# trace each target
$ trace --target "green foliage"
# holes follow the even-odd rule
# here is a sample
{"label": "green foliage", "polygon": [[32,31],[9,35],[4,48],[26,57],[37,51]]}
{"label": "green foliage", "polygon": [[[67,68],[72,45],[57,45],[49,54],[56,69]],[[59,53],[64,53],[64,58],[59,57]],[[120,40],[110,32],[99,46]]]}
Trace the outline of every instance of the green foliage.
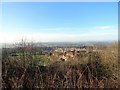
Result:
{"label": "green foliage", "polygon": [[50,62],[49,58],[46,56],[41,56],[40,55],[38,64],[43,66],[47,66]]}

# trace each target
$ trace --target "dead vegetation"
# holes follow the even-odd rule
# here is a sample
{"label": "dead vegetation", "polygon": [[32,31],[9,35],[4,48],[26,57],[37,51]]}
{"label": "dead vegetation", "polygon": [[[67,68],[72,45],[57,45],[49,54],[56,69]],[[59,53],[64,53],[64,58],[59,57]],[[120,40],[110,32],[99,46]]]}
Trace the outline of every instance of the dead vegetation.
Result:
{"label": "dead vegetation", "polygon": [[[60,61],[59,58],[56,60],[48,60],[47,64],[41,64],[40,61],[44,63],[48,59],[56,59],[51,52],[50,56],[48,55],[46,55],[43,59],[43,57],[38,59],[38,54],[36,59],[35,56],[31,56],[33,55],[33,46],[29,45],[29,48],[27,45],[27,50],[25,47],[20,50],[22,50],[21,53],[20,52],[18,56],[10,56],[7,51],[7,49],[4,49],[2,61],[2,88],[3,90],[9,88],[17,90],[25,89],[30,89],[30,90],[38,88],[118,88],[118,51],[117,53],[118,48],[117,43],[116,43],[109,45],[103,49],[104,48],[101,48],[102,52],[90,51],[89,53],[83,54],[83,57],[79,56],[77,56],[73,58],[67,58],[70,60],[64,61]],[[20,44],[23,45],[25,45],[25,43]],[[76,54],[74,53],[74,55],[78,55]],[[47,56],[49,57],[47,58],[46,58]],[[10,58],[13,57],[15,58]]]}

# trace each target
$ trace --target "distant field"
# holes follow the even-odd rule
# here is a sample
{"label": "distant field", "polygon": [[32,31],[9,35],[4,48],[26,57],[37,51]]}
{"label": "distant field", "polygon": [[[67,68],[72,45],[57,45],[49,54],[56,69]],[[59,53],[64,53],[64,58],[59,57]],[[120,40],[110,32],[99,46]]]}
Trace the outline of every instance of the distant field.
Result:
{"label": "distant field", "polygon": [[118,88],[119,83],[118,82],[118,43],[116,42],[111,43],[107,44],[102,44],[84,45],[80,45],[74,46],[68,45],[63,47],[61,46],[55,46],[51,47],[47,46],[44,47],[36,46],[32,43],[20,42],[20,44],[14,47],[10,48],[2,48],[2,83],[3,89],[10,88],[15,88],[19,89],[24,88],[24,89],[45,88],[93,88]]}

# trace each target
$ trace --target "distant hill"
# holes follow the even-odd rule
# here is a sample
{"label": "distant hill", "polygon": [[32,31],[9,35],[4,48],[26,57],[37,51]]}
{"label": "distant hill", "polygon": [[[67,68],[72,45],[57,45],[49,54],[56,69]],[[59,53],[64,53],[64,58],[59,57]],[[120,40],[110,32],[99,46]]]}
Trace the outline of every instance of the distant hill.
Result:
{"label": "distant hill", "polygon": [[[97,42],[98,41],[94,42],[95,41],[91,42],[40,42],[34,43],[33,42],[34,46],[41,47],[69,47],[73,46],[74,47],[87,46],[99,45],[106,46],[111,43],[113,42],[109,41],[105,41]],[[17,44],[11,43],[2,43],[4,44],[0,43],[0,47],[1,47],[5,48],[4,47],[8,48],[12,48],[16,46],[17,46]]]}

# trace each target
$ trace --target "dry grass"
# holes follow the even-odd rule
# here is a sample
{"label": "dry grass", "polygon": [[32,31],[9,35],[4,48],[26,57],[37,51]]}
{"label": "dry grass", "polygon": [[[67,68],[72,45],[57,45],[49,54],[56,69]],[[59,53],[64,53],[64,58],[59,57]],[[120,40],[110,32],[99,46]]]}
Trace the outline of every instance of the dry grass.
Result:
{"label": "dry grass", "polygon": [[[42,66],[35,64],[26,64],[26,66],[24,68],[23,61],[25,61],[21,59],[19,60],[13,60],[13,61],[8,58],[3,58],[6,60],[3,60],[2,65],[2,82],[3,90],[7,88],[11,88],[16,90],[25,89],[30,89],[30,90],[38,88],[118,88],[118,51],[117,53],[118,47],[116,43],[113,44],[104,49],[102,53],[94,53],[92,52],[87,58],[87,62],[83,63],[80,63],[80,61],[74,60],[65,62],[59,61],[61,62],[58,61],[50,63],[48,66]],[[86,60],[86,58],[84,59],[83,57],[83,60]]]}

